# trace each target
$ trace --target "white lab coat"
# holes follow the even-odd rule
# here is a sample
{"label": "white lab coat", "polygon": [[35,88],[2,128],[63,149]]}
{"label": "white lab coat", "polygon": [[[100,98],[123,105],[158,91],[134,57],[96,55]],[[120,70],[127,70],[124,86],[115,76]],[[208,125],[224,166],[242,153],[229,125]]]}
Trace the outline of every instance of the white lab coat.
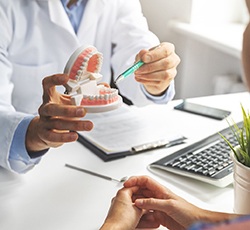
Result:
{"label": "white lab coat", "polygon": [[[21,120],[28,114],[36,114],[42,100],[42,79],[46,76],[58,73],[62,73],[65,65],[69,57],[74,50],[80,46],[90,44],[96,46],[99,51],[103,54],[104,60],[101,72],[103,76],[102,81],[110,83],[111,65],[116,77],[133,63],[136,55],[141,48],[150,48],[160,43],[155,35],[148,31],[147,23],[141,12],[141,8],[139,0],[89,0],[77,34],[76,35],[63,7],[60,0],[0,0],[0,125],[1,129],[0,142],[0,164],[4,167],[9,168],[7,160],[11,142],[16,128]],[[138,83],[131,77],[119,84],[119,89],[121,93],[133,101],[134,105],[143,105],[149,102],[141,90]]]}

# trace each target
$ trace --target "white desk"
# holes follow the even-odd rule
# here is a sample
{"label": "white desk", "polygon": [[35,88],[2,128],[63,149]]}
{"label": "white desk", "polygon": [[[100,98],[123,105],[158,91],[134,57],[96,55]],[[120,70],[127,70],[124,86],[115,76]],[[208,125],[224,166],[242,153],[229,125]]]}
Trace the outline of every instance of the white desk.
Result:
{"label": "white desk", "polygon": [[[3,230],[74,230],[95,230],[99,228],[103,222],[109,207],[112,198],[121,186],[114,182],[99,178],[64,167],[65,163],[67,163],[117,178],[125,176],[148,174],[191,202],[202,207],[220,211],[232,211],[233,203],[233,186],[231,185],[225,188],[219,188],[169,173],[166,173],[166,177],[161,178],[150,173],[146,167],[151,163],[165,156],[170,153],[186,146],[186,144],[165,149],[161,149],[152,151],[110,162],[104,162],[91,152],[84,147],[79,143],[70,143],[56,149],[52,149],[33,170],[24,175],[18,175],[8,172],[4,169],[0,169],[0,229]],[[161,106],[153,105],[151,110],[154,115],[163,114],[166,116],[166,124],[163,125],[170,130],[180,130],[182,134],[188,137],[188,143],[198,140],[227,126],[227,122],[215,120],[174,110],[173,106],[180,102],[174,101],[167,105]],[[246,107],[249,103],[249,93],[241,93],[239,94],[207,97],[192,99],[195,101],[208,105],[216,106],[233,111],[232,116],[237,121],[241,119],[240,102],[242,102]]]}

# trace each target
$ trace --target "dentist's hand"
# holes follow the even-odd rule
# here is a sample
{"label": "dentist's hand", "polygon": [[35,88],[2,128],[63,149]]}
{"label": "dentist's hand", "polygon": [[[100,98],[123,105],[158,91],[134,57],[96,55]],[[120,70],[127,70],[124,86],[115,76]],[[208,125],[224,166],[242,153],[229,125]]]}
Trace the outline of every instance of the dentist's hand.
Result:
{"label": "dentist's hand", "polygon": [[149,50],[144,50],[140,51],[136,57],[136,61],[142,60],[145,64],[141,67],[135,72],[135,80],[143,84],[148,93],[152,95],[157,96],[164,94],[171,82],[175,77],[177,73],[177,67],[180,62],[179,56],[175,53],[175,49],[174,45],[170,43],[165,42],[160,44],[160,45]]}
{"label": "dentist's hand", "polygon": [[71,105],[70,98],[68,95],[60,94],[56,89],[56,85],[64,85],[68,80],[68,76],[65,74],[57,74],[44,78],[43,83],[43,102],[39,109],[39,116],[35,117],[31,122],[28,128],[26,136],[26,148],[28,152],[35,152],[44,150],[51,147],[57,147],[62,145],[63,143],[76,141],[78,137],[77,131],[88,131],[92,129],[94,124],[90,121],[80,119],[85,116],[86,113],[83,107]]}

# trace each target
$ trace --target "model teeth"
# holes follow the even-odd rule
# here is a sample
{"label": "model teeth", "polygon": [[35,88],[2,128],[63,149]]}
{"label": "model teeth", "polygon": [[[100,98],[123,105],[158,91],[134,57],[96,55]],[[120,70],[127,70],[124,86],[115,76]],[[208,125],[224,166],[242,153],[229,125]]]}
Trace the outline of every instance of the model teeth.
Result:
{"label": "model teeth", "polygon": [[71,67],[70,78],[68,82],[65,86],[68,93],[71,97],[72,103],[76,105],[103,105],[115,102],[119,98],[117,89],[109,88],[102,85],[96,85],[101,80],[102,76],[99,72],[100,72],[103,61],[103,57],[101,53],[99,53],[96,49],[92,47],[93,48],[88,48],[82,51],[82,52],[78,57],[75,64]]}
{"label": "model teeth", "polygon": [[98,95],[83,95],[82,101],[81,104],[84,105],[97,105],[108,104],[113,102],[117,100],[118,98],[118,91],[119,90],[115,89],[106,88],[105,91],[106,92],[105,95],[103,91]]}

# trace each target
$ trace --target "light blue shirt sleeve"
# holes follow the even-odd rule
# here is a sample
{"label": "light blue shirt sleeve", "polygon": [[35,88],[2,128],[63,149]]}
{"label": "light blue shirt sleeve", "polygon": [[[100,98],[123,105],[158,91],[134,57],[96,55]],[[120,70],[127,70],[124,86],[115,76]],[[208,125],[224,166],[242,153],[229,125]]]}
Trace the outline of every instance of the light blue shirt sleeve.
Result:
{"label": "light blue shirt sleeve", "polygon": [[141,89],[148,99],[152,101],[157,104],[165,104],[172,100],[174,98],[175,92],[175,88],[174,81],[172,81],[169,86],[165,93],[166,94],[164,94],[160,96],[154,96],[148,93],[144,87],[145,86],[141,85]]}
{"label": "light blue shirt sleeve", "polygon": [[10,150],[9,159],[10,166],[12,170],[18,173],[24,173],[28,171],[34,167],[34,166],[40,162],[41,158],[41,157],[31,159],[26,149],[25,142],[25,140],[27,129],[31,121],[34,117],[35,116],[28,116],[23,119],[19,124],[14,134],[14,135]]}

